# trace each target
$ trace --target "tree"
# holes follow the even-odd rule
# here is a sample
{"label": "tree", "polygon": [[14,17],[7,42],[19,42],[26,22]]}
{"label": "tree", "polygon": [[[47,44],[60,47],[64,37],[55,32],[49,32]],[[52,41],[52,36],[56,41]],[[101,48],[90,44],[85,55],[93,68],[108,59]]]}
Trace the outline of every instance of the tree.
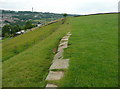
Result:
{"label": "tree", "polygon": [[32,24],[31,21],[27,21],[25,27],[25,29],[29,29],[32,28]]}
{"label": "tree", "polygon": [[67,17],[67,13],[66,13],[62,15],[65,17]]}
{"label": "tree", "polygon": [[11,29],[12,29],[10,25],[6,24],[8,25],[4,25],[2,28],[2,36],[5,37],[7,36],[8,38],[8,35],[12,34],[11,33]]}
{"label": "tree", "polygon": [[13,36],[17,34],[15,33],[21,30],[19,26],[20,25],[15,25],[13,26],[12,26],[11,30],[11,34],[13,34]]}
{"label": "tree", "polygon": [[25,31],[26,29],[30,29],[34,27],[36,26],[34,25],[33,25],[31,21],[27,21],[25,27]]}
{"label": "tree", "polygon": [[5,37],[9,37],[17,35],[16,34],[16,32],[20,31],[21,30],[19,26],[20,25],[13,25],[15,26],[10,25],[6,24],[8,25],[4,25],[2,29],[2,36]]}
{"label": "tree", "polygon": [[63,15],[65,19],[63,20],[62,24],[64,24],[67,16],[67,13],[64,13]]}

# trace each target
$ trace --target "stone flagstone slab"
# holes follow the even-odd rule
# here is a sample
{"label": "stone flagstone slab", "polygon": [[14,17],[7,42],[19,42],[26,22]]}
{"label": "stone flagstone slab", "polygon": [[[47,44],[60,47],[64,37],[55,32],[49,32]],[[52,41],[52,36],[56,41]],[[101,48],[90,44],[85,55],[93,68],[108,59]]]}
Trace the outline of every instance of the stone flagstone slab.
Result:
{"label": "stone flagstone slab", "polygon": [[60,44],[59,47],[62,46],[67,46],[68,42],[64,42]]}
{"label": "stone flagstone slab", "polygon": [[53,69],[67,69],[69,65],[69,59],[58,59],[60,60],[55,60],[53,64],[51,65],[50,70]]}
{"label": "stone flagstone slab", "polygon": [[59,50],[61,51],[57,51],[59,52],[54,56],[54,60],[59,59],[61,59],[63,55],[63,50]]}
{"label": "stone flagstone slab", "polygon": [[69,39],[70,36],[65,36],[61,39]]}
{"label": "stone flagstone slab", "polygon": [[68,41],[70,39],[66,38],[65,39],[61,39],[61,41]]}
{"label": "stone flagstone slab", "polygon": [[68,42],[63,42],[65,43],[61,43],[58,48],[58,53],[60,50],[64,50],[63,49],[68,47]]}
{"label": "stone flagstone slab", "polygon": [[66,42],[68,42],[68,39],[64,39],[66,40],[62,40],[61,39],[60,44]]}
{"label": "stone flagstone slab", "polygon": [[59,80],[63,77],[64,73],[65,72],[59,71],[50,71],[46,79],[47,80]]}
{"label": "stone flagstone slab", "polygon": [[71,34],[71,32],[66,33],[69,34]]}
{"label": "stone flagstone slab", "polygon": [[57,87],[57,85],[53,84],[47,84],[46,87]]}
{"label": "stone flagstone slab", "polygon": [[63,49],[68,47],[68,45],[64,45],[58,48],[58,53],[60,50],[64,50]]}
{"label": "stone flagstone slab", "polygon": [[71,36],[73,34],[69,33],[68,32],[67,36]]}

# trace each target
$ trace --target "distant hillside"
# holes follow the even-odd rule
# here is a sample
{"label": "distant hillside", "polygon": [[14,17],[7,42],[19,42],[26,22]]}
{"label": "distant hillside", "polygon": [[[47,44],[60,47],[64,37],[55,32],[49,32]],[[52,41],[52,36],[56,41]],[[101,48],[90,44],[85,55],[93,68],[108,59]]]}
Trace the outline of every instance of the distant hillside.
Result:
{"label": "distant hillside", "polygon": [[[51,13],[47,12],[43,13],[44,12],[38,12],[24,11],[14,11],[6,10],[2,10],[3,18],[3,23],[5,24],[9,23],[10,24],[15,24],[24,25],[26,21],[31,20],[34,22],[32,23],[39,23],[37,22],[44,24],[48,22],[62,18],[63,18],[63,14]],[[69,15],[68,13],[68,16],[72,16],[74,15]]]}

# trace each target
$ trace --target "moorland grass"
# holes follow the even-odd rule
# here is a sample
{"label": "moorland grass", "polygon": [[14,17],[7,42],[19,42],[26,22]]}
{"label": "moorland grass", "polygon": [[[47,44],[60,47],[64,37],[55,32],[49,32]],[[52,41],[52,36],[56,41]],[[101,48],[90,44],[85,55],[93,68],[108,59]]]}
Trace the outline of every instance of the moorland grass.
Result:
{"label": "moorland grass", "polygon": [[[48,73],[50,65],[51,65],[53,58],[53,49],[57,47],[61,38],[69,31],[69,26],[65,23],[66,24],[61,24],[61,22],[59,22],[59,28],[55,28],[57,29],[55,31],[51,33],[48,31],[50,35],[45,38],[37,43],[33,46],[18,54],[8,60],[4,61],[3,64],[3,87],[44,87],[46,84],[45,79]],[[46,30],[47,26],[42,30]],[[58,26],[57,23],[56,25]]]}
{"label": "moorland grass", "polygon": [[118,85],[118,27],[117,29],[118,25],[117,20],[118,14],[106,14],[104,15],[98,15],[84,16],[73,18],[71,18],[69,22],[70,22],[72,32],[72,36],[70,38],[69,42],[69,46],[66,50],[65,48],[64,57],[68,59],[70,59],[70,64],[69,68],[65,74],[64,78],[60,81],[59,86],[62,87],[117,87]]}

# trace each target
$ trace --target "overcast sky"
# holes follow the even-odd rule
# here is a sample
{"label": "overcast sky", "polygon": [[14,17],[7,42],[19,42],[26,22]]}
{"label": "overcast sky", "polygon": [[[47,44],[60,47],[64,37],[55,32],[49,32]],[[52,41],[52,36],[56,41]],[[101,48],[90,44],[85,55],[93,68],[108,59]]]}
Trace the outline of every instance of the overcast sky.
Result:
{"label": "overcast sky", "polygon": [[32,11],[32,6],[34,9],[34,11],[42,12],[46,12],[61,13],[78,14],[89,14],[96,13],[113,12],[117,12],[118,10],[118,1],[120,0],[0,0],[0,9],[10,10],[23,11]]}

